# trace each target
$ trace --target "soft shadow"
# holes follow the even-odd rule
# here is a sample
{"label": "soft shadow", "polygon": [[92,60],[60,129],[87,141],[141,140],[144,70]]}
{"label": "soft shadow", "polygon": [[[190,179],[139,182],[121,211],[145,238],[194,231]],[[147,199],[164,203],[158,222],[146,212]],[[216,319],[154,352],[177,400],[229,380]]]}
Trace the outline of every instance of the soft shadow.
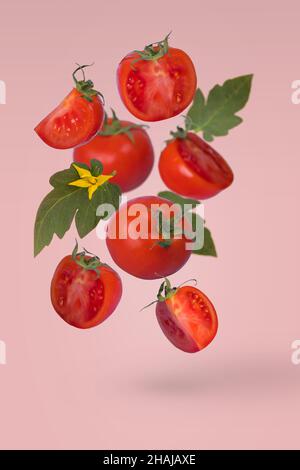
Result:
{"label": "soft shadow", "polygon": [[132,385],[138,387],[144,392],[155,394],[179,395],[204,394],[215,392],[220,392],[227,393],[245,390],[250,393],[253,390],[259,389],[261,392],[273,390],[278,390],[289,387],[300,389],[300,375],[296,367],[291,365],[287,360],[286,364],[277,364],[273,357],[263,362],[256,363],[251,360],[247,360],[221,364],[209,368],[203,369],[200,364],[198,368],[180,369],[153,371],[150,375],[149,370],[146,375],[132,377]]}

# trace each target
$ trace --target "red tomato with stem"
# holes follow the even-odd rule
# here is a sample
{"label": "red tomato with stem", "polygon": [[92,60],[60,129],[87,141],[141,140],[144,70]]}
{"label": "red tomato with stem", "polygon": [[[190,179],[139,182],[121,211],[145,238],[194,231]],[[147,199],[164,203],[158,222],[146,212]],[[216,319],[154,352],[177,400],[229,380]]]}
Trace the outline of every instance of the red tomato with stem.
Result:
{"label": "red tomato with stem", "polygon": [[231,169],[221,155],[197,135],[191,132],[184,133],[183,137],[176,137],[172,140],[168,142],[166,147],[161,154],[159,162],[159,171],[162,179],[168,188],[184,196],[199,199],[206,199],[214,196],[232,184],[234,176]]}
{"label": "red tomato with stem", "polygon": [[[189,229],[189,224],[181,212],[169,210],[173,203],[166,199],[154,196],[145,196],[130,200],[127,204],[122,205],[110,220],[107,229],[107,247],[114,261],[121,269],[134,276],[144,279],[153,279],[165,277],[179,270],[188,260],[191,254],[186,245],[188,241],[184,234],[179,233],[184,226]],[[169,224],[170,230],[165,230]],[[175,237],[175,230],[179,237]]]}
{"label": "red tomato with stem", "polygon": [[113,117],[105,120],[104,127],[90,142],[75,149],[73,153],[73,157],[74,161],[90,164],[91,159],[97,159],[101,161],[105,174],[110,174],[114,171],[117,171],[113,181],[120,186],[123,193],[134,189],[141,185],[149,175],[152,169],[154,161],[154,153],[150,138],[142,126],[126,121],[120,121],[113,110]]}
{"label": "red tomato with stem", "polygon": [[192,101],[196,88],[197,81],[195,69],[193,63],[188,55],[184,51],[175,48],[169,47],[168,42],[169,34],[164,40],[145,47],[143,51],[135,51],[127,55],[120,63],[117,72],[117,80],[119,92],[122,100],[127,109],[135,116],[140,119],[146,121],[157,121],[167,119],[177,115],[183,111]]}
{"label": "red tomato with stem", "polygon": [[122,292],[122,284],[119,275],[111,268],[107,265],[100,262],[99,258],[95,256],[89,256],[86,251],[77,254],[77,244],[73,254],[65,257],[61,260],[56,269],[51,284],[51,299],[53,307],[61,318],[72,326],[83,329],[91,328],[101,323],[111,315],[116,308],[121,298]]}
{"label": "red tomato with stem", "polygon": [[198,289],[192,286],[183,286],[176,288],[172,288],[168,279],[166,279],[161,286],[158,295],[158,299],[156,307],[156,316],[162,331],[172,344],[183,351],[190,353],[198,352],[208,346],[214,338],[217,332],[218,326],[218,318],[214,307],[212,303],[205,294]]}
{"label": "red tomato with stem", "polygon": [[[101,94],[93,88],[94,86],[92,80],[85,80],[84,69],[87,65],[77,67],[73,74],[73,78],[75,83],[75,87],[53,111],[47,116],[36,126],[35,131],[46,144],[54,148],[61,149],[66,149],[73,148],[89,141],[99,130],[103,124],[104,117],[103,98]],[[80,69],[83,74],[83,80],[77,80],[76,74]]]}

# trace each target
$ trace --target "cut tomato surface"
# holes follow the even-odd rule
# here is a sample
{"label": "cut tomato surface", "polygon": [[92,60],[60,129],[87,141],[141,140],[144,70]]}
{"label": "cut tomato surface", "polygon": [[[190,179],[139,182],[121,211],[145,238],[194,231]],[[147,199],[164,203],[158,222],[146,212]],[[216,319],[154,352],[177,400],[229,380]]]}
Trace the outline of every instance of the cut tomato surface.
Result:
{"label": "cut tomato surface", "polygon": [[[75,83],[75,87],[53,111],[48,115],[36,126],[35,131],[46,144],[54,148],[61,149],[69,149],[88,142],[99,131],[103,124],[104,118],[104,110],[103,106],[102,95],[93,88],[93,82],[89,80],[85,81],[84,68],[88,66],[80,66],[73,72],[73,78]],[[76,73],[80,70],[83,74],[83,80],[77,80]]]}
{"label": "cut tomato surface", "polygon": [[[51,287],[51,300],[54,308],[61,318],[71,325],[80,328],[89,328],[97,325],[104,321],[114,311],[120,300],[122,293],[122,284],[119,276],[114,270],[104,264],[99,267],[99,271],[90,269],[86,269],[76,262],[79,258],[74,259],[72,256],[67,256],[61,260],[57,267],[52,280]],[[93,258],[86,256],[83,261],[87,262]]]}
{"label": "cut tomato surface", "polygon": [[139,53],[135,52],[128,55],[122,60],[118,68],[117,78],[120,95],[125,105],[133,115],[145,121],[157,121],[170,118],[182,112],[192,101],[196,88],[197,80],[194,66],[189,56],[183,51],[179,49],[169,47],[167,53],[159,58],[151,60],[146,60],[142,59]]}
{"label": "cut tomato surface", "polygon": [[158,301],[156,308],[156,315],[160,326],[165,335],[173,345],[182,350],[191,353],[196,352],[206,347],[214,338],[217,332],[218,326],[218,318],[214,307],[212,303],[205,294],[198,289],[192,286],[184,286],[174,290],[164,300]]}

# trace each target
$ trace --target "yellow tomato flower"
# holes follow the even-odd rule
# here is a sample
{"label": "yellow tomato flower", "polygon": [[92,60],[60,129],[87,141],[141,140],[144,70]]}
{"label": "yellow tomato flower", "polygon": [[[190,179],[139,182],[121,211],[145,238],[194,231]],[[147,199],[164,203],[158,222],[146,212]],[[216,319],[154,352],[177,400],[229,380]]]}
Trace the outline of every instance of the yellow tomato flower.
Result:
{"label": "yellow tomato flower", "polygon": [[114,173],[110,175],[100,175],[96,177],[91,174],[90,170],[85,169],[80,167],[73,163],[73,166],[76,170],[80,178],[80,179],[74,181],[67,184],[74,186],[88,189],[88,196],[90,200],[91,200],[94,193],[98,188],[100,186],[114,176]]}

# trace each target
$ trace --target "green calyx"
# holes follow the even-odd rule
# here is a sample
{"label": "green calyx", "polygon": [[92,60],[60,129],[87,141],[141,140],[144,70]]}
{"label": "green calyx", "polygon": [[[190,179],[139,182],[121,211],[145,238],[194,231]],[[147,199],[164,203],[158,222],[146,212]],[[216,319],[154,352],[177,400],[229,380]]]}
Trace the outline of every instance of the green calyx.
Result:
{"label": "green calyx", "polygon": [[102,130],[98,132],[98,136],[111,136],[115,135],[126,134],[132,143],[134,143],[134,137],[132,131],[135,129],[139,129],[148,128],[148,125],[130,124],[127,126],[122,126],[121,122],[118,118],[114,110],[111,108],[112,115],[111,122],[109,122],[107,113],[105,113],[105,117],[104,124]]}
{"label": "green calyx", "polygon": [[[76,244],[74,249],[72,253],[72,258],[76,263],[77,265],[86,270],[90,271],[94,271],[97,275],[98,278],[100,275],[100,268],[106,265],[100,261],[99,257],[90,252],[83,248],[83,251],[79,252],[78,251],[78,243],[76,240]],[[87,257],[87,255],[92,255],[92,257]]]}
{"label": "green calyx", "polygon": [[177,292],[178,288],[176,287],[172,287],[170,282],[168,278],[165,278],[161,285],[160,286],[157,296],[157,301],[159,302],[163,302],[170,298],[171,297]]}
{"label": "green calyx", "polygon": [[[217,257],[217,253],[216,249],[211,232],[205,225],[205,221],[201,217],[200,215],[195,212],[191,210],[186,210],[186,206],[191,206],[191,209],[195,209],[201,202],[198,200],[183,197],[170,191],[162,191],[158,193],[158,196],[162,198],[167,199],[173,203],[181,206],[183,211],[184,216],[189,220],[192,226],[194,234],[198,226],[198,230],[204,230],[203,237],[204,235],[204,240],[202,248],[196,250],[192,250],[192,254]],[[189,238],[193,239],[193,234],[185,230],[185,235]],[[197,234],[201,237],[201,232]]]}
{"label": "green calyx", "polygon": [[196,286],[197,282],[196,279],[190,279],[188,280],[176,287],[172,287],[170,282],[168,278],[165,278],[161,285],[160,286],[157,296],[157,300],[153,301],[141,309],[141,311],[149,307],[154,304],[161,302],[163,302],[169,299],[174,295],[175,295],[180,288],[185,284],[192,281]]}
{"label": "green calyx", "polygon": [[187,135],[189,129],[185,129],[179,126],[177,126],[177,130],[175,131],[171,131],[170,134],[172,137],[173,138],[169,140],[177,139],[181,139],[182,140],[186,139]]}
{"label": "green calyx", "polygon": [[141,311],[149,307],[154,304],[158,303],[159,302],[163,302],[168,299],[170,298],[177,292],[178,288],[174,287],[173,289],[168,278],[166,278],[160,286],[157,296],[157,300],[155,300],[150,303],[141,309]]}
{"label": "green calyx", "polygon": [[[98,91],[94,89],[94,83],[90,80],[86,80],[85,75],[84,69],[87,67],[91,66],[94,64],[90,64],[88,65],[79,65],[73,73],[72,76],[75,83],[76,89],[78,90],[82,97],[86,99],[87,101],[92,102],[94,96],[100,96],[103,103],[104,105],[104,98],[102,94]],[[83,80],[79,80],[76,78],[76,74],[79,70],[81,71],[83,76]]]}
{"label": "green calyx", "polygon": [[157,301],[155,302],[163,302],[169,299],[170,298],[175,294],[176,294],[179,289],[188,282],[193,282],[195,286],[196,284],[197,286],[197,280],[195,279],[190,279],[182,283],[178,286],[176,287],[172,287],[170,282],[168,278],[165,278],[163,282],[160,286],[157,296]]}
{"label": "green calyx", "polygon": [[154,244],[156,244],[164,248],[170,247],[175,237],[179,235],[183,235],[183,231],[182,224],[178,224],[182,218],[182,213],[173,216],[169,218],[166,218],[163,213],[159,210],[152,214],[156,223],[156,228],[158,233],[162,238]]}
{"label": "green calyx", "polygon": [[158,41],[158,42],[147,45],[142,51],[137,50],[133,51],[133,52],[138,54],[140,56],[132,62],[132,65],[142,60],[149,61],[153,61],[157,60],[161,58],[168,53],[169,47],[168,40],[170,36],[171,32],[161,41]]}

